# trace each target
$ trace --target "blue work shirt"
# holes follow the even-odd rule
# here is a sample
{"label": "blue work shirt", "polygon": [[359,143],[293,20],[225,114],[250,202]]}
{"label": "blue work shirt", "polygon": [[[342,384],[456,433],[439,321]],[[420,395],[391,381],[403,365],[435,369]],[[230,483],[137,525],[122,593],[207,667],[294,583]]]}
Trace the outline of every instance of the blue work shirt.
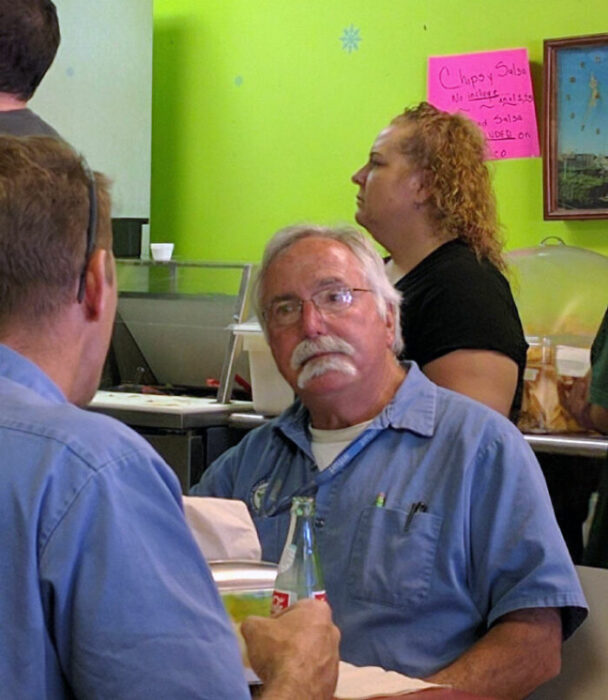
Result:
{"label": "blue work shirt", "polygon": [[71,406],[59,389],[37,366],[4,345],[0,345],[0,464],[3,485],[0,494],[0,696],[8,698],[186,698],[249,698],[237,643],[208,568],[184,520],[178,479],[147,442],[116,420]]}
{"label": "blue work shirt", "polygon": [[[329,602],[342,635],[341,658],[356,665],[377,665],[422,678],[446,666],[472,646],[501,615],[523,608],[561,607],[564,637],[570,635],[586,616],[586,603],[573,565],[556,522],[542,473],[522,434],[503,416],[471,399],[434,385],[410,362],[407,375],[393,399],[354,442],[322,473],[316,468],[310,447],[308,411],[297,401],[279,417],[246,435],[240,443],[211,464],[192,494],[241,499],[247,503],[259,533],[265,559],[277,562],[285,540],[289,518],[288,505],[293,494],[316,492],[316,533]],[[379,493],[387,495],[383,508],[375,505]]]}

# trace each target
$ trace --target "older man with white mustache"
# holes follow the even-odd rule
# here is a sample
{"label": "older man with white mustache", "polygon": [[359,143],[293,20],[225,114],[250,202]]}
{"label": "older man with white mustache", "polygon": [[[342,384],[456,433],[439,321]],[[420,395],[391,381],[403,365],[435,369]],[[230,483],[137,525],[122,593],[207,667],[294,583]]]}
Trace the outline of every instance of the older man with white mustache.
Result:
{"label": "older man with white mustache", "polygon": [[[312,430],[348,430],[347,438],[363,430],[365,422],[377,415],[392,397],[405,376],[405,369],[397,362],[396,355],[402,348],[399,315],[399,295],[386,278],[381,260],[365,239],[356,232],[348,230],[337,233],[344,234],[344,241],[307,234],[319,229],[304,226],[287,229],[277,234],[267,246],[256,288],[256,306],[274,357],[280,370],[310,412]],[[327,434],[313,435],[312,448],[315,453],[319,442],[327,449]],[[318,466],[329,466],[322,461],[315,455]],[[344,435],[339,435],[336,444],[341,446]]]}
{"label": "older man with white mustache", "polygon": [[399,364],[395,356],[400,352],[399,296],[385,276],[382,260],[360,232],[300,225],[277,233],[266,248],[257,283],[257,310],[278,367],[299,398],[281,415],[252,432],[210,466],[192,493],[245,500],[256,524],[266,560],[277,561],[287,534],[290,502],[295,495],[315,494],[316,530],[328,598],[341,634],[341,658],[357,665],[376,665],[493,697],[523,698],[560,670],[561,642],[585,619],[586,603],[554,516],[540,468],[519,431],[502,415],[471,399],[433,384],[413,362]]}

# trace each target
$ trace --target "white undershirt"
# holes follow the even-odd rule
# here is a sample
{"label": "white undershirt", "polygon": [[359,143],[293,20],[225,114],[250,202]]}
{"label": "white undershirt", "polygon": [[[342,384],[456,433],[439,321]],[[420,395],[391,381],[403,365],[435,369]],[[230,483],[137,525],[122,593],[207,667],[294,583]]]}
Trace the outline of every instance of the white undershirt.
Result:
{"label": "white undershirt", "polygon": [[309,425],[309,429],[311,438],[311,449],[317,465],[320,471],[328,467],[341,452],[363,432],[373,419],[342,429],[332,430],[317,429]]}
{"label": "white undershirt", "polygon": [[393,285],[405,276],[406,272],[401,269],[394,261],[392,258],[385,264],[385,271],[387,276],[389,280]]}

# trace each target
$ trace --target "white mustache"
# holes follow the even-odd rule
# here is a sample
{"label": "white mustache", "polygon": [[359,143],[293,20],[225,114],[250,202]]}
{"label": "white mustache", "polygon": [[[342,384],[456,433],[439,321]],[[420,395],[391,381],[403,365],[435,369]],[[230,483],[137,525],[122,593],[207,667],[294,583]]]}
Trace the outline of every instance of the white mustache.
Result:
{"label": "white mustache", "polygon": [[294,350],[290,359],[290,364],[292,369],[297,370],[308,360],[318,354],[331,353],[339,353],[351,356],[355,355],[355,350],[351,344],[336,336],[326,335],[312,340],[305,340],[299,343]]}
{"label": "white mustache", "polygon": [[322,355],[305,365],[298,376],[297,385],[301,390],[315,377],[320,376],[329,371],[337,371],[347,375],[354,376],[358,372],[350,360],[343,356],[327,355]]}

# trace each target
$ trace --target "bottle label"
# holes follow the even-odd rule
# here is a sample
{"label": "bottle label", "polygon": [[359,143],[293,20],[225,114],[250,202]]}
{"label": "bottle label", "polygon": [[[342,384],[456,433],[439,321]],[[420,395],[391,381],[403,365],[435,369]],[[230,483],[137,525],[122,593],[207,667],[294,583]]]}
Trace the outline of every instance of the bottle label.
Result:
{"label": "bottle label", "polygon": [[[275,589],[273,593],[271,612],[274,614],[286,609],[286,608],[298,601],[298,596],[293,592],[286,591]],[[327,598],[325,589],[320,591],[314,591],[309,597],[327,602]]]}
{"label": "bottle label", "polygon": [[289,607],[290,603],[295,602],[295,596],[291,593],[287,591],[283,591],[275,589],[273,593],[272,606],[271,610],[272,614],[277,613]]}

